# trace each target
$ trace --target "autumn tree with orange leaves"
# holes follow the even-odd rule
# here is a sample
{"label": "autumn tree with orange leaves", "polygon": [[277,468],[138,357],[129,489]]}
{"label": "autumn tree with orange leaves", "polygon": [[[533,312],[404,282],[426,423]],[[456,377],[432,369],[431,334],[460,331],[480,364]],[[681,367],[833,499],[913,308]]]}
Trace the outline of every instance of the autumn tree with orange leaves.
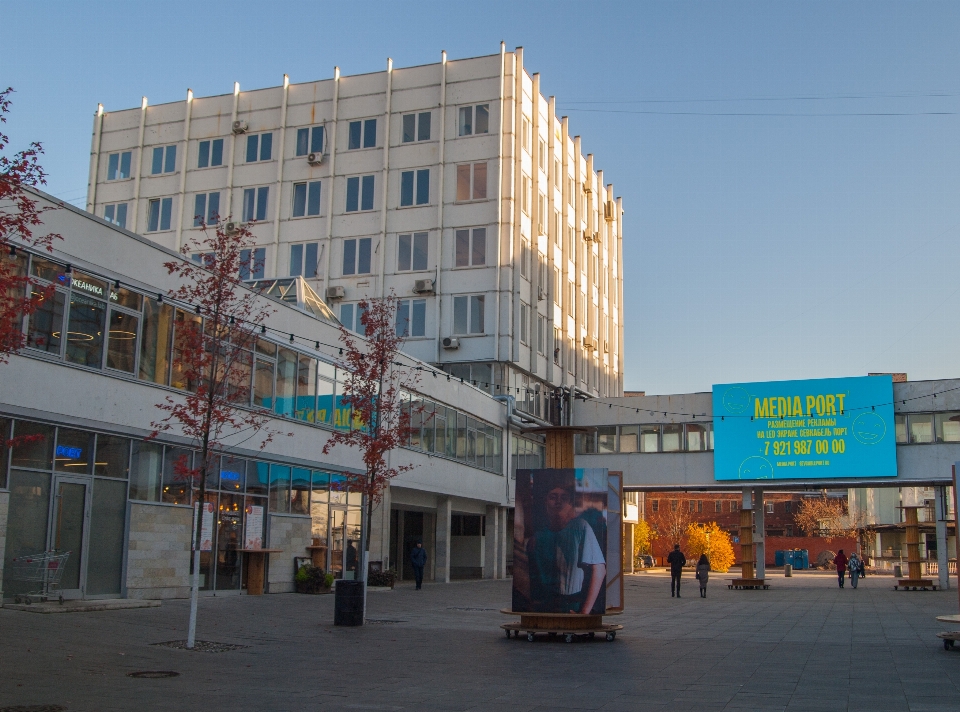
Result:
{"label": "autumn tree with orange leaves", "polygon": [[[200,557],[203,507],[208,472],[218,472],[218,458],[232,447],[256,437],[262,450],[278,432],[268,429],[269,413],[249,409],[253,353],[257,337],[273,310],[265,307],[255,293],[243,287],[240,277],[241,271],[256,272],[251,263],[253,236],[245,226],[228,234],[225,221],[204,229],[202,238],[188,240],[181,250],[183,258],[164,263],[170,274],[180,278],[182,286],[168,293],[172,300],[191,306],[192,311],[180,310],[175,330],[173,366],[188,392],[169,396],[156,407],[167,415],[153,424],[152,438],[167,431],[190,438],[200,458],[191,469],[183,459],[175,464],[177,478],[193,483],[198,490],[193,547],[193,569],[187,647],[194,648],[200,571]],[[190,254],[202,254],[201,263],[190,260]]]}
{"label": "autumn tree with orange leaves", "polygon": [[348,373],[341,400],[342,405],[352,410],[353,429],[334,432],[323,448],[324,455],[341,445],[355,448],[360,451],[366,469],[362,474],[347,475],[346,485],[363,494],[365,504],[362,527],[363,556],[360,579],[366,582],[369,557],[370,532],[373,509],[382,499],[384,491],[394,477],[413,468],[411,464],[389,464],[388,454],[407,442],[412,415],[404,406],[403,389],[415,387],[417,381],[410,368],[398,366],[397,359],[404,340],[402,336],[406,326],[396,323],[398,301],[394,294],[384,298],[361,301],[358,306],[365,340],[360,340],[341,325],[341,341],[344,351],[342,365]]}

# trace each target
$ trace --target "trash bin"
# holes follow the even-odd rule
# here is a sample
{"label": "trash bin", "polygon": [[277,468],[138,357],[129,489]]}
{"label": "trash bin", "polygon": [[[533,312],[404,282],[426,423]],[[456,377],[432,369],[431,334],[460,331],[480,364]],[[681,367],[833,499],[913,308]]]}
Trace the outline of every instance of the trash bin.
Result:
{"label": "trash bin", "polygon": [[777,567],[784,566],[785,563],[784,552],[783,550],[775,550],[775,566]]}
{"label": "trash bin", "polygon": [[784,565],[788,565],[792,567],[795,565],[795,552],[792,550],[785,550],[784,553]]}
{"label": "trash bin", "polygon": [[361,626],[363,623],[364,581],[345,580],[336,581],[335,598],[335,605],[334,626]]}
{"label": "trash bin", "polygon": [[793,567],[791,564],[785,564],[784,567],[784,576],[787,577],[792,577],[792,573]]}
{"label": "trash bin", "polygon": [[809,561],[809,550],[799,549],[794,552],[794,560],[793,564],[795,569],[800,570],[806,570],[810,568]]}
{"label": "trash bin", "polygon": [[902,564],[896,563],[898,564],[894,564],[893,571],[894,569],[894,576],[897,578],[903,578],[902,568]]}

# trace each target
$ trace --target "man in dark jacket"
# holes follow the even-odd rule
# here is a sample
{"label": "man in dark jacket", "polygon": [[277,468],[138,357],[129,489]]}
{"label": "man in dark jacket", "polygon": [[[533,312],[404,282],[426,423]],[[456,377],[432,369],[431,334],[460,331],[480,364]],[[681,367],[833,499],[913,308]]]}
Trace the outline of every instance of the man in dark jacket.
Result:
{"label": "man in dark jacket", "polygon": [[680,550],[679,544],[675,544],[673,551],[668,555],[667,560],[670,565],[671,571],[671,596],[680,597],[680,583],[682,571],[682,567],[686,564],[686,560],[685,556]]}
{"label": "man in dark jacket", "polygon": [[418,541],[411,553],[411,563],[413,567],[415,576],[417,590],[421,590],[426,560],[426,553],[422,546],[422,542]]}
{"label": "man in dark jacket", "polygon": [[837,570],[839,587],[844,588],[845,577],[848,560],[844,553],[843,549],[840,549],[834,560]]}

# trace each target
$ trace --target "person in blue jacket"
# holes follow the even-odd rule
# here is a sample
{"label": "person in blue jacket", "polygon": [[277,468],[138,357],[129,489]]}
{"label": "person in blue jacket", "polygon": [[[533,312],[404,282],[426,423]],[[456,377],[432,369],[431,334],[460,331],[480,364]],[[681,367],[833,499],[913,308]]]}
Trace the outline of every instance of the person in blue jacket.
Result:
{"label": "person in blue jacket", "polygon": [[415,576],[417,590],[421,590],[426,560],[426,551],[423,549],[422,542],[418,541],[411,552],[411,563],[413,567]]}

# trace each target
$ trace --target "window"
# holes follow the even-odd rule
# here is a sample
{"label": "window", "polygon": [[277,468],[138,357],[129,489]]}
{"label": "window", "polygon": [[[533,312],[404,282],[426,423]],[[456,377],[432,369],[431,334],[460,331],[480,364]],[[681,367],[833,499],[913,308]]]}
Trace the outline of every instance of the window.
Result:
{"label": "window", "polygon": [[521,244],[520,267],[520,272],[522,277],[529,279],[530,275],[530,265],[531,253],[530,242],[527,240],[522,240]]}
{"label": "window", "polygon": [[[554,364],[558,366],[562,366],[562,351],[561,349],[562,337],[560,329],[554,327],[553,356]],[[634,452],[636,447],[636,435],[634,435],[634,449],[629,452]]]}
{"label": "window", "polygon": [[489,104],[480,104],[480,105],[461,107],[459,111],[459,136],[467,136],[477,134],[485,134],[489,132]]}
{"label": "window", "polygon": [[399,337],[425,337],[426,299],[412,299],[410,300],[399,300],[396,315],[396,332]]}
{"label": "window", "polygon": [[692,500],[688,500],[688,509],[690,513],[692,513],[696,511],[696,501]]}
{"label": "window", "polygon": [[109,154],[108,158],[107,179],[109,181],[126,179],[130,178],[131,164],[131,151],[116,153]]}
{"label": "window", "polygon": [[547,217],[548,213],[547,206],[547,195],[541,192],[538,196],[538,212],[537,217],[538,231],[540,235],[547,235],[548,227]]}
{"label": "window", "polygon": [[365,334],[365,329],[362,323],[361,319],[363,312],[357,303],[342,303],[340,307],[340,320],[344,327],[357,333],[361,334]]}
{"label": "window", "polygon": [[265,186],[264,187],[244,189],[243,196],[243,222],[261,221],[265,220],[267,216],[267,207],[269,191],[269,187]]}
{"label": "window", "polygon": [[715,512],[717,513],[721,513],[722,511],[722,500],[716,500],[715,503]]}
{"label": "window", "polygon": [[239,276],[241,280],[259,279],[263,279],[265,275],[265,248],[241,249],[240,258]]}
{"label": "window", "polygon": [[739,510],[739,505],[737,501],[735,500],[731,500],[730,503],[730,512],[735,512]]}
{"label": "window", "polygon": [[371,256],[372,238],[361,238],[359,239],[345,239],[343,243],[343,266],[342,275],[347,276],[357,274],[368,274],[371,270]]}
{"label": "window", "polygon": [[152,163],[151,174],[155,175],[174,172],[176,169],[176,145],[169,145],[164,147],[154,147],[152,155]]}
{"label": "window", "polygon": [[307,243],[291,245],[290,252],[290,276],[302,276],[307,279],[316,278],[318,275],[318,251],[319,243]]}
{"label": "window", "polygon": [[219,217],[219,208],[220,192],[213,192],[208,194],[203,193],[195,195],[195,202],[193,226],[199,227],[205,224],[216,224]]}
{"label": "window", "polygon": [[547,321],[546,317],[542,315],[538,315],[537,320],[537,350],[539,354],[543,355],[546,353],[547,345]]}
{"label": "window", "polygon": [[246,157],[246,162],[250,163],[254,162],[271,160],[272,154],[272,133],[265,133],[261,134],[255,134],[247,136]]}
{"label": "window", "polygon": [[519,323],[519,334],[521,343],[526,344],[528,343],[528,327],[530,315],[530,308],[526,303],[520,302]]}
{"label": "window", "polygon": [[106,205],[104,208],[104,219],[121,227],[122,228],[126,228],[127,209],[127,203]]}
{"label": "window", "polygon": [[485,264],[486,248],[486,228],[474,228],[472,229],[460,229],[455,231],[455,263],[456,267],[480,266]]}
{"label": "window", "polygon": [[484,295],[464,295],[454,297],[454,334],[484,334]]}
{"label": "window", "polygon": [[424,232],[409,234],[402,234],[398,236],[398,271],[422,271],[428,269],[428,233]]}
{"label": "window", "polygon": [[414,171],[401,171],[400,206],[424,205],[429,203],[430,189],[429,190],[430,169],[421,169]]}
{"label": "window", "polygon": [[163,198],[150,200],[148,206],[148,224],[147,231],[152,232],[170,230],[171,226],[172,202],[172,198]]}
{"label": "window", "polygon": [[671,511],[678,511],[678,500],[670,500],[670,505]]}
{"label": "window", "polygon": [[372,210],[374,206],[374,197],[375,175],[348,177],[347,183],[346,212],[352,212]]}
{"label": "window", "polygon": [[617,426],[602,426],[597,428],[597,447],[596,452],[600,454],[609,454],[617,452]]}
{"label": "window", "polygon": [[324,126],[315,126],[308,128],[302,128],[297,130],[296,156],[304,156],[310,153],[322,153],[324,142]]}
{"label": "window", "polygon": [[464,164],[457,165],[457,201],[481,200],[487,198],[487,163]]}
{"label": "window", "polygon": [[908,415],[909,433],[910,444],[930,443],[934,442],[933,422],[933,418],[932,414],[912,414]]}
{"label": "window", "polygon": [[936,441],[949,443],[956,442],[960,442],[960,413],[954,412],[946,412],[942,413],[937,413],[935,418],[936,428]]}
{"label": "window", "polygon": [[784,509],[785,513],[789,514],[792,513],[793,509],[793,504],[791,501],[787,501],[785,502],[784,503]]}
{"label": "window", "polygon": [[532,138],[531,131],[531,125],[529,121],[526,117],[522,117],[521,122],[521,130],[522,148],[529,152]]}
{"label": "window", "polygon": [[644,453],[655,452],[659,452],[659,441],[660,429],[658,425],[640,425],[640,452]]}
{"label": "window", "polygon": [[310,181],[312,182],[295,183],[293,187],[293,208],[292,217],[315,216],[320,215],[321,199],[321,181]]}
{"label": "window", "polygon": [[540,138],[538,148],[538,163],[540,170],[546,173],[547,169],[547,144],[545,140],[541,139]]}
{"label": "window", "polygon": [[651,500],[651,511],[654,512],[658,512],[659,510],[659,500]]}
{"label": "window", "polygon": [[562,290],[561,288],[562,284],[561,272],[559,267],[554,267],[553,295],[554,301],[556,305],[561,306]]}
{"label": "window", "polygon": [[769,514],[773,514],[774,512],[774,503],[770,502],[765,504],[765,512]]}
{"label": "window", "polygon": [[198,160],[198,168],[214,167],[223,165],[223,139],[199,141]]}
{"label": "window", "polygon": [[353,121],[349,123],[348,132],[348,149],[371,148],[376,147],[377,129],[377,119],[368,119],[361,121]]}
{"label": "window", "polygon": [[524,214],[529,215],[530,213],[530,205],[532,201],[532,186],[530,178],[525,175],[521,175],[521,209]]}
{"label": "window", "polygon": [[430,139],[431,127],[431,112],[422,112],[417,114],[406,114],[402,116],[402,142],[406,143],[418,141],[426,141]]}

